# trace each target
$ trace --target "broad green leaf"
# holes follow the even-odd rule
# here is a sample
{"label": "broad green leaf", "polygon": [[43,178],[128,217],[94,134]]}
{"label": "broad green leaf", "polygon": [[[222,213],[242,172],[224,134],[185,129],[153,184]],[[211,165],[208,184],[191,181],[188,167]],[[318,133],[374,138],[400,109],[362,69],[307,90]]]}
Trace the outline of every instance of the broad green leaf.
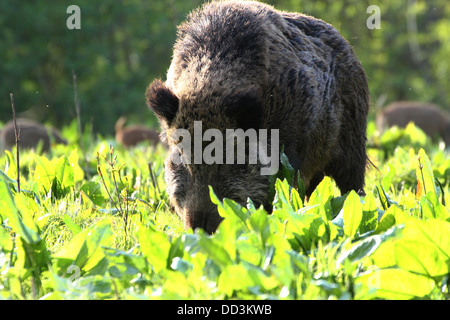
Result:
{"label": "broad green leaf", "polygon": [[386,231],[393,226],[399,224],[403,223],[408,220],[409,216],[405,213],[396,205],[393,205],[389,207],[389,208],[383,215],[378,224],[377,228],[375,229],[375,233],[381,233]]}
{"label": "broad green leaf", "polygon": [[208,257],[220,266],[223,267],[233,263],[229,254],[222,244],[218,242],[215,238],[209,236],[200,228],[199,233],[200,237],[198,243],[198,244],[202,251],[206,253]]}
{"label": "broad green leaf", "polygon": [[[269,176],[269,180],[268,197],[269,202],[273,202],[276,193],[275,186],[276,180],[287,180],[289,185],[293,186],[295,182],[294,180],[296,175],[294,168],[290,165],[289,160],[287,156],[284,152],[284,145],[280,152],[280,161],[281,167],[276,174]],[[303,183],[297,175],[297,182],[299,190],[304,198],[304,193],[302,193],[304,191],[304,187]]]}
{"label": "broad green leaf", "polygon": [[363,206],[360,198],[354,190],[352,190],[347,197],[344,204],[343,209],[344,230],[344,234],[350,237],[355,236],[358,230],[362,220],[363,214],[362,210]]}
{"label": "broad green leaf", "polygon": [[141,226],[138,232],[138,237],[141,251],[155,271],[158,272],[170,266],[171,261],[169,261],[169,253],[171,248],[171,244],[166,234],[163,232],[155,230]]}
{"label": "broad green leaf", "polygon": [[70,164],[68,158],[64,155],[57,160],[54,165],[55,172],[55,176],[58,182],[61,189],[62,194],[65,194],[65,190],[70,187],[74,187],[74,176],[73,169]]}
{"label": "broad green leaf", "polygon": [[11,251],[13,248],[13,242],[12,242],[10,234],[4,229],[0,227],[0,251],[7,252]]}
{"label": "broad green leaf", "polygon": [[250,225],[252,230],[253,230],[260,236],[261,242],[262,247],[264,247],[268,237],[270,236],[270,228],[269,219],[267,213],[263,210],[258,210],[251,215],[248,221]]}
{"label": "broad green leaf", "polygon": [[326,222],[319,216],[315,214],[292,214],[290,219],[286,224],[286,237],[291,240],[291,245],[294,245],[293,250],[297,249],[295,243],[301,247],[304,251],[308,251],[312,246],[320,240],[327,242],[335,236],[336,230],[330,230],[332,224]]}
{"label": "broad green leaf", "polygon": [[73,149],[68,158],[69,163],[72,168],[73,172],[73,174],[74,182],[78,182],[83,180],[84,176],[84,172],[78,163],[79,161],[78,149]]}
{"label": "broad green leaf", "polygon": [[410,220],[405,226],[402,237],[397,243],[395,250],[397,258],[397,264],[401,267],[415,273],[426,275],[432,277],[439,277],[450,273],[450,223],[445,221],[431,219],[427,221]]}
{"label": "broad green leaf", "polygon": [[12,190],[16,191],[16,186],[17,180],[12,179],[4,172],[0,170],[0,179],[4,179],[5,181]]}
{"label": "broad green leaf", "polygon": [[100,206],[105,202],[105,198],[103,196],[101,191],[102,187],[100,183],[99,182],[89,181],[82,185],[81,189],[80,187],[80,192],[84,192],[84,193],[89,199],[94,204]]}
{"label": "broad green leaf", "polygon": [[36,163],[36,167],[34,173],[34,181],[39,181],[39,190],[41,191],[48,192],[53,184],[55,177],[55,171],[54,166],[45,156],[40,156],[36,154],[35,157]]}
{"label": "broad green leaf", "polygon": [[391,188],[392,180],[395,177],[396,173],[395,166],[394,166],[391,164],[387,164],[386,166],[387,174],[383,176],[381,183],[383,190],[388,190]]}
{"label": "broad green leaf", "polygon": [[355,281],[356,285],[361,285],[373,290],[375,290],[375,297],[386,299],[403,299],[426,298],[433,290],[435,286],[435,282],[431,279],[425,276],[409,272],[406,270],[396,268],[380,269],[373,268],[374,270],[356,278]]}
{"label": "broad green leaf", "polygon": [[230,297],[233,291],[243,290],[251,286],[253,282],[249,274],[247,269],[241,264],[236,265],[229,265],[224,268],[221,273],[218,280],[218,286],[220,290],[224,293]]}
{"label": "broad green leaf", "polygon": [[335,219],[340,213],[347,197],[349,195],[347,194],[346,194],[342,196],[335,197],[332,199],[331,200],[331,205],[333,213],[332,215],[332,219]]}
{"label": "broad green leaf", "polygon": [[1,215],[4,219],[8,218],[8,225],[11,226],[12,230],[22,237],[27,243],[31,244],[35,244],[40,243],[41,239],[38,229],[31,216],[29,216],[28,211],[24,212],[25,216],[25,220],[23,220],[16,205],[14,200],[15,198],[22,199],[25,197],[23,194],[19,194],[15,197],[13,197],[9,188],[6,182],[2,179],[0,179],[0,201]]}
{"label": "broad green leaf", "polygon": [[74,265],[86,272],[88,272],[102,262],[104,255],[101,246],[109,246],[111,243],[113,235],[111,228],[111,219],[106,219],[98,222],[92,226],[76,234],[67,245],[62,248],[59,253],[54,256],[57,258],[57,266],[64,272],[69,265]]}
{"label": "broad green leaf", "polygon": [[394,238],[400,235],[404,227],[393,227],[386,232],[381,234],[368,237],[353,244],[350,249],[346,250],[340,254],[337,260],[337,264],[343,264],[344,260],[348,259],[353,262],[369,256],[385,241],[389,239]]}
{"label": "broad green leaf", "polygon": [[292,204],[293,210],[296,211],[300,210],[303,206],[303,202],[301,197],[298,191],[294,188],[292,188],[291,191],[291,195],[290,199]]}
{"label": "broad green leaf", "polygon": [[278,283],[274,277],[269,277],[260,269],[248,264],[240,264],[236,265],[229,265],[224,268],[219,277],[218,284],[219,289],[229,296],[235,291],[239,291],[248,290],[253,287],[257,287],[263,291],[268,291],[275,287]]}
{"label": "broad green leaf", "polygon": [[306,193],[306,188],[303,180],[302,180],[300,176],[300,172],[298,170],[296,177],[297,175],[297,187],[299,195],[301,200],[304,201]]}
{"label": "broad green leaf", "polygon": [[136,280],[136,278],[140,273],[144,274],[148,273],[148,265],[143,255],[138,255],[116,249],[110,248],[104,248],[104,252],[108,260],[109,264],[108,273],[113,277],[119,279],[122,283],[131,281]]}
{"label": "broad green leaf", "polygon": [[396,267],[431,278],[436,279],[450,273],[450,223],[441,220],[431,219],[424,221],[408,219],[405,223],[400,237],[389,240],[382,244],[379,248],[371,257],[373,264],[382,269]]}
{"label": "broad green leaf", "polygon": [[4,152],[7,158],[6,168],[5,169],[5,173],[8,178],[11,177],[12,177],[15,179],[17,179],[17,167],[14,159],[15,159],[9,150],[4,150]]}
{"label": "broad green leaf", "polygon": [[323,217],[323,219],[327,221],[331,220],[332,213],[331,200],[333,197],[333,186],[330,177],[326,176],[323,179],[316,188],[311,195],[307,205],[312,206],[318,203],[318,206],[314,208],[312,212],[316,213]]}
{"label": "broad green leaf", "polygon": [[234,201],[230,199],[224,199],[223,202],[220,200],[214,192],[211,186],[209,186],[210,194],[211,201],[217,206],[219,215],[225,219],[231,219],[235,220],[237,218],[245,224],[246,221],[249,215],[247,208],[243,207]]}
{"label": "broad green leaf", "polygon": [[372,231],[376,229],[378,225],[378,211],[376,205],[374,196],[372,194],[368,194],[364,199],[363,210],[362,220],[359,229],[359,233],[363,234],[367,232]]}
{"label": "broad green leaf", "polygon": [[273,202],[273,204],[274,210],[281,209],[287,210],[291,213],[295,211],[292,206],[290,200],[290,191],[291,187],[286,179],[282,180],[278,179],[275,182],[275,196]]}
{"label": "broad green leaf", "polygon": [[284,152],[284,150],[283,149],[280,155],[280,159],[282,174],[281,179],[287,179],[288,183],[292,186],[294,182],[295,172],[294,168],[292,167],[287,156]]}
{"label": "broad green leaf", "polygon": [[395,216],[391,209],[389,212],[385,212],[381,218],[376,229],[375,228],[375,233],[379,233],[387,231],[390,228],[396,224]]}
{"label": "broad green leaf", "polygon": [[436,193],[432,192],[428,192],[428,193],[420,198],[420,207],[422,218],[428,219],[429,218],[435,218],[445,220],[449,215],[449,213],[444,206],[440,203]]}
{"label": "broad green leaf", "polygon": [[38,277],[42,270],[46,270],[50,261],[50,255],[47,250],[45,241],[42,239],[37,242],[32,243],[28,242],[22,237],[18,237],[16,240],[16,244],[17,260],[15,264],[15,267],[28,269],[27,276],[31,274],[35,277]]}

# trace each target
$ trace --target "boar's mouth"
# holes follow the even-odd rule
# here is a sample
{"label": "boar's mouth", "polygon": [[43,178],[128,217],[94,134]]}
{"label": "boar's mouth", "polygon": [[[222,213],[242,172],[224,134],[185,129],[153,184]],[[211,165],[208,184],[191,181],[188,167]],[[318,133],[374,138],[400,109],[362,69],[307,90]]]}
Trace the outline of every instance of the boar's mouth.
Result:
{"label": "boar's mouth", "polygon": [[223,219],[217,212],[200,211],[196,211],[186,219],[187,223],[186,227],[194,229],[200,228],[204,230],[209,234],[214,233]]}

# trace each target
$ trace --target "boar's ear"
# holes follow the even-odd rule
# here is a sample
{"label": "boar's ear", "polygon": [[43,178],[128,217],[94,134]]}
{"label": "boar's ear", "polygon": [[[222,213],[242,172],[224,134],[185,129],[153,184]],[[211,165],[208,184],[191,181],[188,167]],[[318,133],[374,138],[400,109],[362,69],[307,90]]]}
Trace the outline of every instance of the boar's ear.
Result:
{"label": "boar's ear", "polygon": [[256,87],[251,87],[240,91],[234,94],[225,101],[226,112],[229,117],[234,118],[237,122],[239,128],[246,130],[250,128],[258,129],[261,125],[262,111],[262,101],[260,96],[260,92]]}
{"label": "boar's ear", "polygon": [[147,103],[148,107],[154,112],[160,121],[165,121],[169,125],[170,125],[178,110],[179,100],[177,96],[160,80],[154,80],[148,87],[146,91],[146,95]]}

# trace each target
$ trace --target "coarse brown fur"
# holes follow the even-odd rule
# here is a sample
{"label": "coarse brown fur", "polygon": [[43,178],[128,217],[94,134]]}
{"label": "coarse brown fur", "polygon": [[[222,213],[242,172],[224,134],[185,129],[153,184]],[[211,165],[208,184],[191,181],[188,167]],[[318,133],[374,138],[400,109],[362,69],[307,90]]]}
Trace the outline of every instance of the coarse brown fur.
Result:
{"label": "coarse brown fur", "polygon": [[159,136],[159,132],[153,130],[141,125],[132,125],[125,127],[124,126],[126,119],[125,117],[120,117],[117,121],[115,127],[115,136],[116,142],[121,144],[126,147],[134,146],[139,143],[143,141],[149,141],[152,146],[156,146],[160,141]]}
{"label": "coarse brown fur", "polygon": [[279,129],[279,141],[294,168],[299,170],[309,195],[326,174],[334,178],[342,193],[352,190],[363,192],[366,157],[366,121],[369,105],[369,92],[365,72],[348,42],[330,25],[321,20],[298,13],[281,12],[268,5],[251,1],[218,1],[207,4],[190,14],[186,22],[179,27],[172,61],[165,83],[156,79],[146,90],[147,103],[159,118],[163,131],[172,150],[166,162],[166,179],[171,203],[187,228],[201,227],[209,232],[214,232],[221,220],[209,197],[208,184],[220,198],[228,197],[244,205],[249,196],[257,206],[261,204],[270,209],[268,201],[268,177],[260,175],[259,165],[205,164],[176,164],[172,161],[178,152],[171,135],[174,130],[182,128],[192,133],[194,120],[202,121],[203,129],[216,128],[223,132],[227,128]]}
{"label": "coarse brown fur", "polygon": [[384,131],[387,127],[397,126],[402,128],[406,127],[409,122],[413,122],[418,127],[422,129],[426,134],[432,138],[440,137],[445,141],[446,146],[450,146],[450,114],[446,112],[438,106],[434,104],[414,101],[398,101],[390,104],[378,113],[376,119],[377,127],[380,132]]}
{"label": "coarse brown fur", "polygon": [[[67,142],[56,129],[52,128],[48,129],[46,127],[39,123],[29,119],[20,118],[16,119],[17,127],[19,131],[19,145],[20,149],[36,149],[40,141],[42,144],[42,151],[46,152],[50,150],[51,142],[62,144],[67,144]],[[9,120],[4,126],[0,134],[0,144],[3,149],[10,149],[16,145],[15,129],[13,120]]]}

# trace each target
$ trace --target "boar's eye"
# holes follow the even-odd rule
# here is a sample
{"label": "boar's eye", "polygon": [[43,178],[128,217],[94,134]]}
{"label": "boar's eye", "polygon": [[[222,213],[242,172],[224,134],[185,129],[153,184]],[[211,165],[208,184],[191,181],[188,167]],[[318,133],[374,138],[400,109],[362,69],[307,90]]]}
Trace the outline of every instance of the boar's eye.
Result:
{"label": "boar's eye", "polygon": [[226,112],[228,116],[235,119],[237,123],[239,128],[246,130],[250,128],[259,128],[261,124],[262,104],[260,92],[257,88],[252,86],[252,87],[242,90],[236,93],[229,97],[225,100],[226,108]]}

